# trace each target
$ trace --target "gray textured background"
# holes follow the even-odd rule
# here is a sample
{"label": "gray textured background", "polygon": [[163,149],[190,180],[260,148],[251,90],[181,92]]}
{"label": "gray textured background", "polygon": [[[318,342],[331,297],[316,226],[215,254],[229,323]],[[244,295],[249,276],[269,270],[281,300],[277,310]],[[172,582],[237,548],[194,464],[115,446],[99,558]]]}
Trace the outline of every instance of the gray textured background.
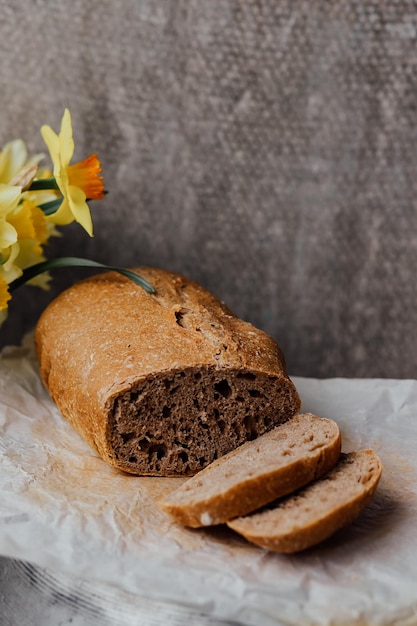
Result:
{"label": "gray textured background", "polygon": [[[120,265],[157,265],[183,272],[217,293],[236,313],[275,336],[285,353],[291,374],[310,376],[417,377],[417,198],[417,51],[417,1],[187,0],[33,0],[29,2],[0,0],[0,144],[21,136],[33,151],[44,150],[39,128],[45,122],[57,129],[65,106],[72,110],[77,160],[96,150],[102,160],[108,197],[92,206],[95,234],[92,240],[76,225],[63,229],[64,238],[54,241],[47,254],[77,254]],[[31,327],[53,294],[83,275],[79,269],[55,272],[52,294],[24,286],[13,299],[8,321],[0,331],[1,344],[15,342]]]}

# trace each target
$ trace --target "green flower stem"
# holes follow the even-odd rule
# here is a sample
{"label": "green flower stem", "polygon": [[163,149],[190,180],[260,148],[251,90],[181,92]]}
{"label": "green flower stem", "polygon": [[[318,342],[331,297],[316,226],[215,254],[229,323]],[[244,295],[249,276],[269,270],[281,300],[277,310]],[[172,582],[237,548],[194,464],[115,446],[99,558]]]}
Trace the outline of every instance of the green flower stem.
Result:
{"label": "green flower stem", "polygon": [[45,190],[59,190],[55,177],[50,178],[35,180],[32,182],[28,190],[30,191]]}
{"label": "green flower stem", "polygon": [[10,293],[36,276],[47,271],[59,268],[70,267],[92,267],[115,271],[127,277],[150,293],[155,293],[155,290],[151,284],[141,276],[135,272],[122,268],[106,265],[92,260],[75,257],[59,257],[61,258],[52,259],[36,264],[25,269],[20,277],[16,279],[9,284]]}

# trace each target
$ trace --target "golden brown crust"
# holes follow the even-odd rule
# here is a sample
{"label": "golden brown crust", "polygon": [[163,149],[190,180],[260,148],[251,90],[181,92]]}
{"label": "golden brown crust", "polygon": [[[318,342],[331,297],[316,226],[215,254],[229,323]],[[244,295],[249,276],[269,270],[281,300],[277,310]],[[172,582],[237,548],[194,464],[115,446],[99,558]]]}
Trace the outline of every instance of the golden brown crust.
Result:
{"label": "golden brown crust", "polygon": [[[148,383],[156,384],[162,375],[195,371],[202,367],[207,372],[242,371],[256,372],[264,380],[282,387],[282,394],[285,398],[280,422],[299,411],[300,401],[294,386],[286,374],[283,356],[278,346],[269,336],[233,315],[229,309],[207,290],[180,275],[160,269],[140,268],[138,272],[154,286],[156,293],[151,295],[130,280],[116,273],[105,273],[80,282],[65,291],[46,308],[37,325],[35,339],[41,374],[51,396],[63,414],[86,440],[110,463],[127,471],[143,473],[143,468],[116,457],[113,438],[115,402],[124,394],[125,399]],[[162,468],[160,475],[176,473]],[[185,466],[177,473],[187,473]],[[196,471],[189,468],[188,473]]]}

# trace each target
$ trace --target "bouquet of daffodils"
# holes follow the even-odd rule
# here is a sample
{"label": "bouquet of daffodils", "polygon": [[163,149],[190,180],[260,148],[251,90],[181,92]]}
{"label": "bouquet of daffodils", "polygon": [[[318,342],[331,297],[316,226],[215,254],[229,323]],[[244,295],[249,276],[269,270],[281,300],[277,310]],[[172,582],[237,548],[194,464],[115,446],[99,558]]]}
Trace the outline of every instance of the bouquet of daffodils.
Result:
{"label": "bouquet of daffodils", "polygon": [[53,172],[39,165],[44,157],[41,153],[28,159],[25,143],[20,139],[8,142],[0,152],[0,324],[6,319],[10,300],[14,289],[25,283],[47,289],[50,278],[48,271],[58,267],[85,266],[112,269],[126,275],[148,291],[153,292],[152,286],[136,273],[123,269],[104,265],[91,260],[74,257],[64,257],[47,260],[43,252],[50,237],[60,234],[57,228],[76,221],[93,237],[93,229],[89,201],[103,199],[105,191],[100,162],[96,154],[92,154],[82,161],[71,164],[74,151],[74,145],[70,112],[66,109],[63,116],[59,135],[46,125],[41,128],[41,134],[49,152],[53,167]]}

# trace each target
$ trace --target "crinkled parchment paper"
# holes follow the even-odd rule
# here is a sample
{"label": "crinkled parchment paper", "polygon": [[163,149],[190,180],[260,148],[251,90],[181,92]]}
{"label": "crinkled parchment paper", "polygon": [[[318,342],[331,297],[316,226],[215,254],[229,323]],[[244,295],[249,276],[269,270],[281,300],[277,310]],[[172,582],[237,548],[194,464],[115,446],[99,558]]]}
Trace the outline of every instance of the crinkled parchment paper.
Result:
{"label": "crinkled parchment paper", "polygon": [[211,615],[252,625],[417,624],[417,381],[403,380],[294,379],[303,400],[303,410],[336,420],[342,429],[344,451],[372,446],[380,456],[385,470],[376,494],[357,522],[318,547],[292,557],[269,553],[251,545],[227,529],[190,530],[173,523],[156,505],[156,500],[177,485],[182,479],[129,477],[107,466],[63,419],[45,391],[39,377],[31,335],[20,348],[5,348],[0,359],[0,554],[83,578],[114,584],[126,591],[203,610]]}

